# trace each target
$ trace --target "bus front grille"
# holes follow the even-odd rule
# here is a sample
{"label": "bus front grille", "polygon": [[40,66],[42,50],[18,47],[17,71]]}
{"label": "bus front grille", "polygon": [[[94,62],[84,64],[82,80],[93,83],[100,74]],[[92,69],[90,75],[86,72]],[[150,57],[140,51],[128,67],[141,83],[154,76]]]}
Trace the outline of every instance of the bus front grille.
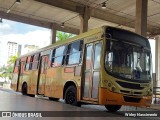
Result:
{"label": "bus front grille", "polygon": [[124,101],[127,102],[133,102],[137,103],[140,102],[141,98],[130,97],[128,96],[122,96],[124,97]]}
{"label": "bus front grille", "polygon": [[[126,94],[130,94],[132,92],[128,90],[120,90],[121,93]],[[141,92],[133,92],[133,95],[141,95],[143,93]]]}
{"label": "bus front grille", "polygon": [[141,87],[140,84],[129,83],[120,81],[116,81],[120,86],[125,88],[134,89],[141,90],[145,88],[143,87]]}

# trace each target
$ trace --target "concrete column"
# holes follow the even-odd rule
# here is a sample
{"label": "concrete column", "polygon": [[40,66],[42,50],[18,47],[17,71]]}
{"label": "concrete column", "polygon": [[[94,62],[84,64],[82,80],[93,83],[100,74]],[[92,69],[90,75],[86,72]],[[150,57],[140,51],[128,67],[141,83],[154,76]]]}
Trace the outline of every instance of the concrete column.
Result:
{"label": "concrete column", "polygon": [[90,10],[88,6],[87,5],[84,9],[84,13],[82,14],[80,14],[80,33],[87,32],[88,30],[88,21],[90,17]]}
{"label": "concrete column", "polygon": [[56,41],[56,33],[57,29],[56,31],[52,26],[51,33],[51,39],[50,44],[54,44]]}
{"label": "concrete column", "polygon": [[146,37],[147,33],[147,10],[148,0],[136,0],[136,17],[135,28],[135,32],[145,37]]}
{"label": "concrete column", "polygon": [[[157,86],[160,87],[160,36],[156,36],[158,37],[155,37],[156,41],[155,46],[155,70],[156,76]],[[153,60],[153,62],[154,62],[154,61]]]}

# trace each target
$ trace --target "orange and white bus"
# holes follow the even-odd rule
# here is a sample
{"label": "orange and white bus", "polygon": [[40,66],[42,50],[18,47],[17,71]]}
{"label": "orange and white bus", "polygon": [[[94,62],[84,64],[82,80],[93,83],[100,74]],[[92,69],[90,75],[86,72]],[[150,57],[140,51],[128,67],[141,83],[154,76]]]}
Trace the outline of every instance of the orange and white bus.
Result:
{"label": "orange and white bus", "polygon": [[122,105],[137,106],[150,106],[152,98],[151,54],[151,50],[149,40],[137,34],[124,30],[107,26],[102,27],[98,28],[74,37],[70,39],[64,41],[60,41],[54,44],[38,50],[35,52],[29,53],[20,57],[16,60],[13,73],[13,77],[11,86],[15,91],[22,92],[23,95],[27,95],[31,96],[38,95],[43,95],[47,97],[52,100],[64,99],[67,104],[75,105],[79,106],[83,103],[87,103],[103,105],[110,111],[114,112],[120,109]]}

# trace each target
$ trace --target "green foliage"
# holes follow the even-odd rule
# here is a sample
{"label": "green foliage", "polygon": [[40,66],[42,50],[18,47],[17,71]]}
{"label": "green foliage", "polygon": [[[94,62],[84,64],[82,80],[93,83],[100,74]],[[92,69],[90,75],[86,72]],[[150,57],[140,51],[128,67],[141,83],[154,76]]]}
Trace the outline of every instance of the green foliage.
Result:
{"label": "green foliage", "polygon": [[5,78],[6,81],[6,77],[9,77],[8,72],[8,68],[5,66],[3,66],[0,70],[1,71],[0,76],[1,78]]}
{"label": "green foliage", "polygon": [[10,80],[11,78],[11,77],[13,70],[14,64],[19,55],[15,55],[17,56],[10,56],[8,61],[7,62],[8,65],[7,66],[3,65],[4,66],[0,68],[0,73],[1,71],[0,76],[1,77],[6,79],[7,76]]}
{"label": "green foliage", "polygon": [[57,41],[62,41],[75,36],[74,34],[62,32],[61,31],[57,31],[56,35],[57,39]]}
{"label": "green foliage", "polygon": [[14,64],[16,60],[19,56],[20,55],[16,55],[14,56],[10,56],[8,61],[6,62],[10,65],[14,65]]}

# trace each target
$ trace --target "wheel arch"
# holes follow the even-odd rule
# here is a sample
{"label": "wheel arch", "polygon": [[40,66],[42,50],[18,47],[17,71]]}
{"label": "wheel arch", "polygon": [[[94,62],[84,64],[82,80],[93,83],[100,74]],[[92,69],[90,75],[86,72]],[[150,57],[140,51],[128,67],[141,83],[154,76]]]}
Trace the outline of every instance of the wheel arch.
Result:
{"label": "wheel arch", "polygon": [[68,87],[72,85],[75,86],[76,90],[77,89],[77,85],[78,86],[75,81],[71,80],[70,80],[66,81],[66,83],[64,84],[63,93],[63,100],[65,96],[65,92]]}

